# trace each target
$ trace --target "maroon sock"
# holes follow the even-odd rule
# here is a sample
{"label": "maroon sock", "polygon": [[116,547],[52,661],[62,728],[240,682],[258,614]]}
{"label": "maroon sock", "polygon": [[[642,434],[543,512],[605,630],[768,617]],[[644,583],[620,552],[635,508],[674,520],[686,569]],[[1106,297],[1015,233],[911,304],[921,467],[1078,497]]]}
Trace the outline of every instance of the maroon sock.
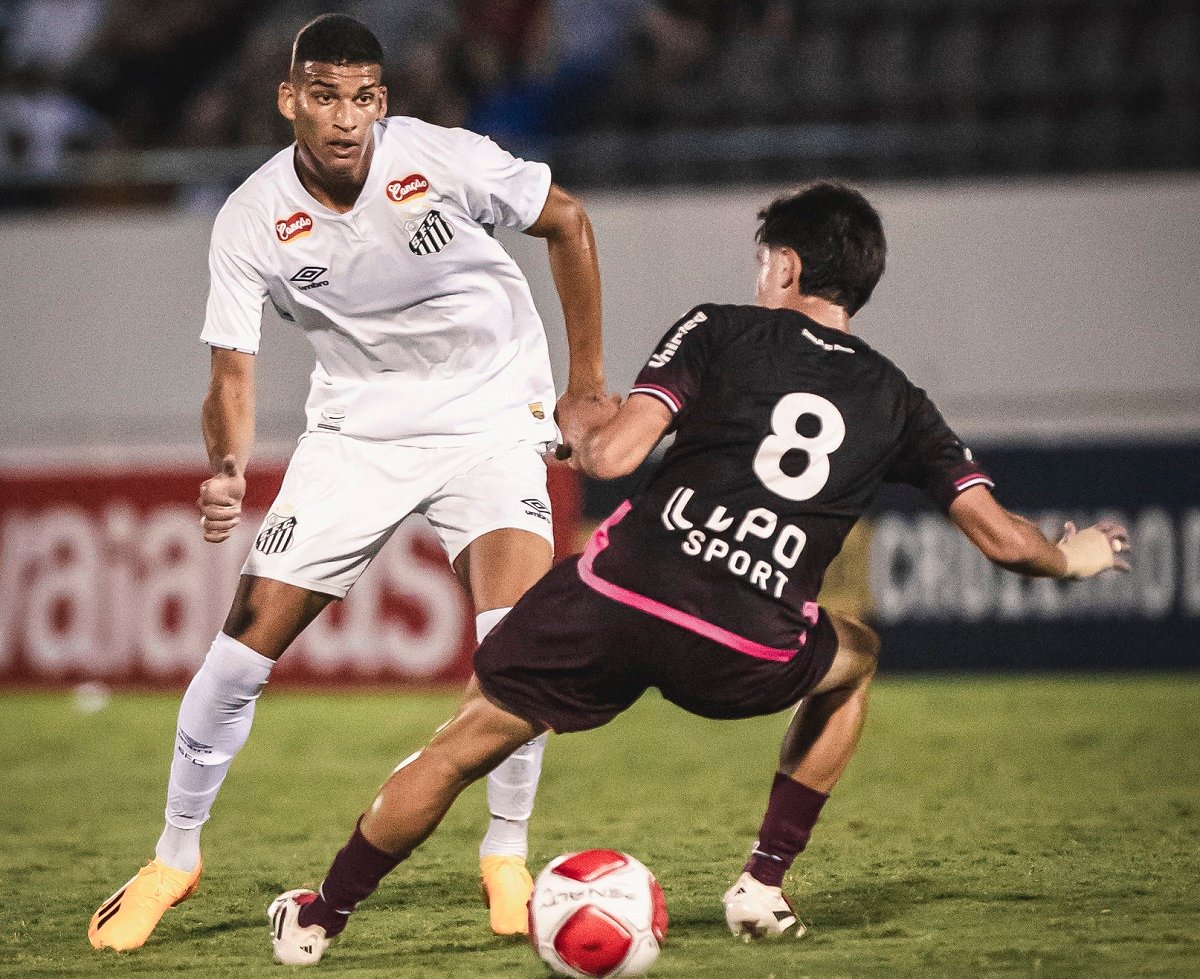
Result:
{"label": "maroon sock", "polygon": [[762,883],[771,886],[781,886],[784,875],[800,852],[804,850],[822,808],[828,798],[828,794],[819,792],[777,772],[771,790],[767,810],[749,861],[743,870]]}
{"label": "maroon sock", "polygon": [[298,923],[303,927],[315,924],[325,927],[327,937],[333,938],[345,928],[350,914],[359,903],[375,891],[384,877],[409,855],[393,856],[380,850],[367,841],[361,831],[361,816],[348,843],[336,855],[316,898],[300,908]]}

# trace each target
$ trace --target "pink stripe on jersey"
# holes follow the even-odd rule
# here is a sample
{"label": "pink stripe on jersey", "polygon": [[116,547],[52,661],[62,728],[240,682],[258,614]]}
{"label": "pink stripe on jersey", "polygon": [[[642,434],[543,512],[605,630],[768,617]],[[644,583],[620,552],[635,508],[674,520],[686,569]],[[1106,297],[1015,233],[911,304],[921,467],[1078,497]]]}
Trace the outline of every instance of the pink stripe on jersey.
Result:
{"label": "pink stripe on jersey", "polygon": [[[678,626],[752,657],[779,662],[789,662],[797,653],[799,649],[779,649],[754,642],[716,625],[600,578],[593,569],[594,558],[609,545],[608,529],[618,523],[631,510],[631,503],[626,501],[599,526],[589,541],[577,565],[580,578],[589,587],[608,598]],[[804,613],[807,618],[812,610],[812,622],[816,621],[817,604],[809,602],[805,604]],[[808,639],[806,633],[799,637],[798,647],[803,647]]]}
{"label": "pink stripe on jersey", "polygon": [[673,412],[678,412],[681,408],[681,403],[677,395],[666,389],[655,385],[645,384],[639,384],[631,389],[630,394],[641,393],[656,397],[665,402]]}
{"label": "pink stripe on jersey", "polygon": [[973,485],[985,485],[994,488],[994,482],[988,477],[980,473],[972,473],[957,480],[954,484],[956,490],[961,491]]}

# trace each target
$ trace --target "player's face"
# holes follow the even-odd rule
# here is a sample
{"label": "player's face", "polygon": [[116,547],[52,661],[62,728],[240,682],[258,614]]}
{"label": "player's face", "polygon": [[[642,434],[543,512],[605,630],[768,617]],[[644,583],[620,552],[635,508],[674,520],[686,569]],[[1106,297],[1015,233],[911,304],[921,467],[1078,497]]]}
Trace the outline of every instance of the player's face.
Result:
{"label": "player's face", "polygon": [[280,112],[292,123],[299,151],[304,163],[320,175],[339,180],[365,180],[373,149],[372,124],[386,114],[386,89],[380,82],[381,66],[366,64],[341,65],[309,61],[296,66],[289,81],[281,82],[278,101]]}

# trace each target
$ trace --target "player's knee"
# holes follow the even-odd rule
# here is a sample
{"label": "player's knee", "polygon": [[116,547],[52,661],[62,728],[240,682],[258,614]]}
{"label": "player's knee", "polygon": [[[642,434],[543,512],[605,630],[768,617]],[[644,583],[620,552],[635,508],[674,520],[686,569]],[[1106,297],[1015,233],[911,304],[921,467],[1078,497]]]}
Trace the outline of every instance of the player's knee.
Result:
{"label": "player's knee", "polygon": [[870,662],[870,674],[873,676],[877,668],[882,642],[878,633],[870,627],[862,623],[858,623],[861,630],[861,655]]}
{"label": "player's knee", "polygon": [[453,719],[440,728],[422,754],[422,763],[438,768],[441,779],[465,786],[483,777],[525,743],[527,731],[497,726],[496,717],[500,711],[483,697],[476,686],[469,690]]}
{"label": "player's knee", "polygon": [[854,685],[864,686],[872,681],[877,670],[881,645],[881,639],[876,631],[861,621],[843,616],[836,616],[834,620],[839,646],[839,654],[849,654],[851,681]]}
{"label": "player's knee", "polygon": [[451,785],[460,790],[486,774],[486,770],[482,770],[479,759],[459,746],[435,739],[421,753],[420,761],[427,771],[436,772],[437,781],[447,785]]}

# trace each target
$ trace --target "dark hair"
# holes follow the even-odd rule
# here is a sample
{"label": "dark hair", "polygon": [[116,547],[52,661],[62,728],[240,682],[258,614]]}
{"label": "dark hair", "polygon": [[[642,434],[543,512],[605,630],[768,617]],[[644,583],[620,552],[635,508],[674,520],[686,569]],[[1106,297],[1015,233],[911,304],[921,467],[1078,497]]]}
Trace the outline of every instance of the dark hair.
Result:
{"label": "dark hair", "polygon": [[367,27],[353,18],[340,14],[324,14],[315,18],[299,30],[293,46],[291,68],[306,61],[324,62],[339,65],[352,64],[382,64],[383,52],[379,41]]}
{"label": "dark hair", "polygon": [[755,241],[768,246],[785,246],[795,250],[802,264],[799,288],[801,294],[820,297],[844,308],[852,316],[866,304],[885,269],[886,244],[880,216],[860,192],[842,185],[822,181],[778,198],[757,214],[761,222]]}

